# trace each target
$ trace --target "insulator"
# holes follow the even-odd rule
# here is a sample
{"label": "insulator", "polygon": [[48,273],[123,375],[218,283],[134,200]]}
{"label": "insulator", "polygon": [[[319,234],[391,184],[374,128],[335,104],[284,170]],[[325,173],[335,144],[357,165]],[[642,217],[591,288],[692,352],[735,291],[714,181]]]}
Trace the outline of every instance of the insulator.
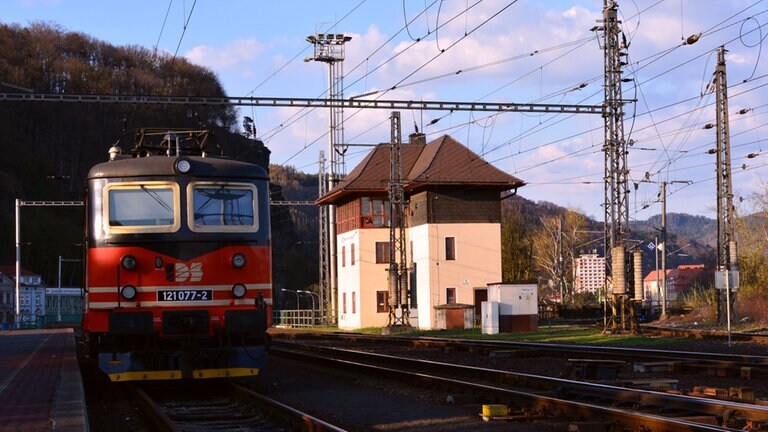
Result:
{"label": "insulator", "polygon": [[611,254],[612,278],[613,286],[612,290],[613,294],[622,295],[626,294],[627,290],[626,283],[626,278],[625,274],[626,270],[625,259],[625,247],[623,246],[616,246],[611,249]]}
{"label": "insulator", "polygon": [[123,153],[122,152],[121,148],[116,145],[113,145],[109,150],[109,159],[111,160],[115,160],[119,154]]}
{"label": "insulator", "polygon": [[634,285],[634,300],[644,300],[643,278],[642,257],[642,252],[638,250],[633,252],[633,263]]}
{"label": "insulator", "polygon": [[701,35],[701,33],[700,33],[689,36],[687,39],[686,39],[684,44],[689,45],[691,45],[695,43],[700,39]]}
{"label": "insulator", "polygon": [[400,305],[408,305],[408,275],[405,271],[400,274]]}
{"label": "insulator", "polygon": [[729,241],[729,263],[730,263],[732,267],[738,263],[737,251],[737,247],[736,242],[732,240],[733,241]]}
{"label": "insulator", "polygon": [[388,284],[389,291],[388,300],[389,306],[397,306],[399,302],[398,289],[397,291],[398,283],[398,276],[397,265],[391,262],[389,271]]}

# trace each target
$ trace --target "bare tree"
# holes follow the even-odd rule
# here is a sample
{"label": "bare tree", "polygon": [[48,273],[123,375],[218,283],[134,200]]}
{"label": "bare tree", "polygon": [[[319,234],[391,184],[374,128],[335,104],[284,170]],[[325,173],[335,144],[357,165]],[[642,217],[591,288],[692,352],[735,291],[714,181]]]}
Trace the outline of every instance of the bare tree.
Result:
{"label": "bare tree", "polygon": [[548,281],[547,285],[554,289],[560,295],[562,304],[573,303],[573,264],[576,246],[582,243],[582,233],[586,218],[576,211],[567,210],[561,215],[541,218],[541,227],[534,235],[533,252],[537,273],[543,278]]}

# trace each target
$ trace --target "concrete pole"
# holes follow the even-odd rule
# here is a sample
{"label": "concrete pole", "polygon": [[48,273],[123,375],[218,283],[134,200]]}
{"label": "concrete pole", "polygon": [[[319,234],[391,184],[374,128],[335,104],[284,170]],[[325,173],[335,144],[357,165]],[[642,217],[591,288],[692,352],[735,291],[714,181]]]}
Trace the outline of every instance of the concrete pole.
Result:
{"label": "concrete pole", "polygon": [[661,216],[661,233],[662,237],[661,244],[662,245],[661,252],[661,262],[662,270],[661,268],[662,286],[662,317],[665,318],[667,314],[667,286],[666,263],[666,186],[667,182],[661,182],[662,211]]}
{"label": "concrete pole", "polygon": [[14,328],[19,328],[20,306],[20,278],[21,274],[20,257],[20,213],[21,201],[17,198],[15,201],[15,251],[16,259],[15,266],[16,264],[15,295],[15,307]]}
{"label": "concrete pole", "polygon": [[62,258],[60,255],[58,258],[58,281],[57,285],[58,289],[57,294],[57,322],[61,322],[62,318],[61,317],[61,288],[62,290],[61,281],[61,274]]}

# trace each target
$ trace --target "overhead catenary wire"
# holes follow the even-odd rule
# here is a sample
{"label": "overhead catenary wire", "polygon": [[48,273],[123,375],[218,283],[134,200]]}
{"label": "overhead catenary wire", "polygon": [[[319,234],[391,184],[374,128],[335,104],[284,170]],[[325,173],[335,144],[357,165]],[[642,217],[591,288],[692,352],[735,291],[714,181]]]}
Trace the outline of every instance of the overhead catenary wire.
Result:
{"label": "overhead catenary wire", "polygon": [[[471,31],[470,30],[469,35],[486,24],[512,5],[518,1],[515,0],[509,3],[491,16],[491,17],[485,19]],[[420,70],[427,64],[428,64],[440,55],[447,51],[442,51],[442,52],[434,56],[429,60],[420,66],[416,68],[416,70],[410,73],[404,78],[399,82],[403,81],[414,74],[419,70]],[[467,37],[464,36],[449,46],[446,50],[447,50],[455,46]],[[289,160],[292,159],[309,147],[307,145],[289,158]],[[348,116],[344,121],[348,121],[348,119],[353,117],[359,113],[361,109],[359,109]],[[457,14],[445,23],[440,25],[445,25],[460,16],[462,14]],[[479,0],[471,5],[467,8],[470,9],[478,4],[482,2],[482,0]],[[319,141],[320,137],[312,142],[312,144]],[[391,61],[396,55],[386,61]],[[388,91],[384,91],[379,97],[386,93]],[[345,86],[346,89],[350,86]]]}
{"label": "overhead catenary wire", "polygon": [[[671,142],[667,144],[667,150],[672,157],[664,157],[665,163],[664,165],[668,165],[684,159],[678,158],[685,153],[676,151],[679,149],[684,150],[692,147],[686,144],[685,145],[685,141],[691,138],[685,138],[686,136],[690,137],[694,130],[690,125],[700,123],[695,117],[685,123],[690,126],[689,127],[681,129],[676,133],[680,135],[676,138],[670,131],[664,131],[660,130],[654,135],[657,137],[665,135],[674,139]],[[645,133],[642,129],[638,128],[637,130],[633,130],[632,138],[636,139],[639,142],[641,142],[641,138],[647,138],[650,136],[646,133],[652,129],[645,129]],[[638,118],[642,116],[645,113],[649,113],[660,112],[659,107],[655,107],[649,104],[645,105],[642,110],[638,110]],[[486,120],[481,116],[473,116],[466,122],[465,127],[472,125],[476,125],[480,122],[489,121],[491,120]],[[486,153],[492,155],[489,159],[494,159],[493,156],[498,156],[498,153],[491,153],[495,146],[491,141],[486,143],[483,139],[485,146],[484,148]],[[640,87],[637,94],[642,95],[644,91],[651,87]],[[552,131],[553,128],[540,127],[540,134],[544,131]],[[415,83],[411,84],[406,80],[401,86],[402,87],[404,85],[415,86],[421,83]],[[647,86],[653,85],[654,80],[645,80]],[[704,117],[701,113],[703,111],[694,111],[699,118]],[[678,105],[673,105],[668,108],[684,107],[682,102]],[[447,129],[450,130],[457,130],[461,128],[456,126],[460,124],[455,124],[453,129]],[[655,121],[647,122],[658,125],[664,124]],[[540,144],[540,140],[536,140],[538,141],[532,143],[537,145]],[[507,145],[509,144],[509,140],[505,140],[504,144]],[[695,97],[692,97],[691,100],[697,102]],[[585,151],[577,154],[584,154],[589,152]],[[660,169],[658,165],[654,168],[656,170]],[[670,70],[667,74],[674,70],[671,67]],[[731,97],[732,99],[735,97],[732,93]],[[465,71],[461,73],[466,73],[466,69],[462,69]],[[573,131],[574,129],[569,128],[568,130]],[[499,117],[496,114],[493,118]],[[754,88],[756,86],[750,86],[750,88]],[[648,74],[649,77],[654,74]],[[668,117],[664,116],[664,120]],[[648,100],[648,97],[643,98]],[[750,78],[755,79],[754,76]],[[655,3],[661,3],[660,1]],[[496,142],[496,139],[492,140]],[[578,149],[572,149],[573,151]],[[508,137],[504,136],[505,139]],[[702,37],[706,36],[704,34]],[[663,74],[659,76],[664,76]],[[494,151],[499,151],[500,149]],[[678,62],[674,62],[677,64]],[[429,81],[425,82],[425,84]],[[489,118],[492,116],[488,116]],[[698,138],[696,141],[698,142]],[[647,116],[649,115],[645,114]]]}
{"label": "overhead catenary wire", "polygon": [[158,48],[167,21],[173,2],[173,0],[169,0],[168,8],[167,8],[159,34],[156,42],[154,46],[154,51],[156,52]]}

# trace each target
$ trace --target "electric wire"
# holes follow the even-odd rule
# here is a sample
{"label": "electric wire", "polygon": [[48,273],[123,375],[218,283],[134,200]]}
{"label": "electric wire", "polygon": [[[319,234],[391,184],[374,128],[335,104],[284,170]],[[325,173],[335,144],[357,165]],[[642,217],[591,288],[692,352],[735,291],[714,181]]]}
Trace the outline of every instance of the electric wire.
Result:
{"label": "electric wire", "polygon": [[[658,110],[659,108],[654,109],[650,109],[646,104],[646,112],[653,112]],[[469,124],[477,124],[477,123],[479,119],[473,118],[472,121],[466,122]],[[671,153],[677,153],[671,147],[667,150]],[[692,129],[688,129],[687,132],[683,132],[686,134],[690,135]],[[414,85],[417,83],[407,83],[403,85]],[[646,80],[646,82],[651,81],[656,77],[653,78],[649,80]],[[743,38],[744,34],[745,33],[743,33],[739,36]],[[681,144],[676,148],[681,148],[682,144],[681,142]],[[651,122],[655,124],[658,122]],[[670,71],[674,69],[673,67]],[[659,135],[657,132],[657,136]],[[658,75],[661,76],[661,75],[662,74]],[[643,89],[639,90],[642,91],[642,90]],[[692,122],[695,123],[697,122]],[[639,131],[634,131],[637,132]]]}
{"label": "electric wire", "polygon": [[173,1],[174,0],[169,0],[169,4],[165,14],[157,40],[154,47],[154,51],[157,52],[158,47],[169,15]]}
{"label": "electric wire", "polygon": [[194,0],[188,16],[187,15],[186,20],[183,26],[182,32],[179,39],[176,49],[174,53],[173,58],[174,59],[176,58],[181,45],[185,35],[187,29],[193,13],[197,2],[197,0]]}

